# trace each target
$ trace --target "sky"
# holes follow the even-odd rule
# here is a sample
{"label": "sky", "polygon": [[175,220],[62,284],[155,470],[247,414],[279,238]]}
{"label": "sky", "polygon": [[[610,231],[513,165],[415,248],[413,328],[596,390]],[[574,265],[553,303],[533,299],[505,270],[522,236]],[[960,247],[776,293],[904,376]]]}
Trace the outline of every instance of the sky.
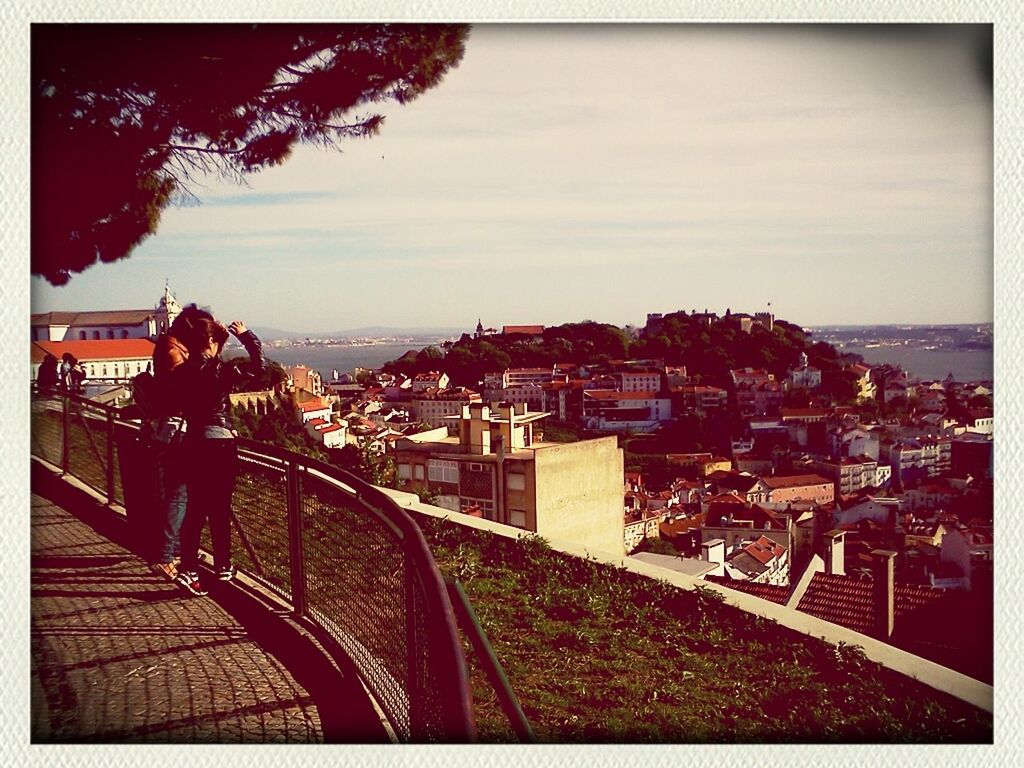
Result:
{"label": "sky", "polygon": [[347,143],[341,153],[300,147],[288,162],[235,187],[211,180],[196,192],[202,204],[167,209],[157,232],[121,262],[96,265],[58,289],[32,278],[32,311],[140,308],[156,305],[166,280],[179,300],[209,306],[218,316],[258,326],[313,333],[370,326],[446,327],[582,321],[642,324],[648,312],[765,310],[802,325],[991,322],[993,314],[992,100],[977,67],[976,28],[949,26],[938,28],[682,25],[479,25],[472,30],[462,63],[438,86],[407,106],[387,105],[385,127],[376,138]]}

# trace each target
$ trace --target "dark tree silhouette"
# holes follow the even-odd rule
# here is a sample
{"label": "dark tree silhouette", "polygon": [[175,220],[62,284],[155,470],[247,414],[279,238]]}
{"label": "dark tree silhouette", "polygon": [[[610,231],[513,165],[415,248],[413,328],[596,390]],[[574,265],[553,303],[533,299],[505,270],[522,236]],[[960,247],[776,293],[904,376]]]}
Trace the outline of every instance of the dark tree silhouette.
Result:
{"label": "dark tree silhouette", "polygon": [[297,143],[334,147],[343,139],[370,136],[380,129],[383,119],[371,106],[384,101],[408,102],[438,83],[462,58],[468,27],[461,25],[219,25],[77,25],[32,26],[32,202],[32,272],[58,285],[96,262],[122,259],[157,228],[162,211],[173,201],[191,196],[194,181],[212,173],[241,182],[246,175],[283,162]]}

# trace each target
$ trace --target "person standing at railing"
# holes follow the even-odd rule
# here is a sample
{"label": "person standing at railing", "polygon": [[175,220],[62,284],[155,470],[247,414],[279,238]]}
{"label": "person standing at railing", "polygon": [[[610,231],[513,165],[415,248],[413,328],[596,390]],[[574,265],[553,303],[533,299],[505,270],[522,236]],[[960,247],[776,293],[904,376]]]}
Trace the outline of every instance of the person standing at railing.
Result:
{"label": "person standing at railing", "polygon": [[187,494],[183,447],[186,425],[182,415],[181,396],[184,387],[178,381],[182,366],[190,357],[190,347],[197,347],[205,341],[196,330],[199,319],[212,320],[213,315],[191,304],[184,308],[167,331],[156,339],[153,356],[151,384],[146,388],[138,387],[138,377],[136,396],[149,418],[148,434],[155,464],[157,513],[153,528],[154,570],[172,581],[177,579],[177,564],[180,553],[180,530],[185,515]]}
{"label": "person standing at railing", "polygon": [[37,389],[39,393],[44,394],[52,393],[57,387],[59,376],[57,358],[51,354],[46,354],[40,366],[37,376]]}
{"label": "person standing at railing", "polygon": [[[204,320],[197,324],[203,343],[197,354],[193,352],[183,366],[180,379],[183,412],[188,426],[184,443],[187,460],[188,490],[187,510],[181,530],[181,564],[176,582],[193,594],[202,596],[208,593],[198,574],[198,552],[202,528],[209,520],[214,560],[213,566],[218,579],[227,582],[237,574],[231,559],[231,537],[230,528],[231,504],[237,469],[237,450],[229,416],[230,408],[229,394],[240,381],[261,375],[265,367],[261,341],[238,320],[226,327],[214,320]],[[225,364],[220,357],[229,332],[236,336],[250,356],[246,365]]]}
{"label": "person standing at railing", "polygon": [[72,392],[80,395],[84,393],[84,383],[87,375],[84,367],[79,360],[75,360],[68,374],[69,385]]}
{"label": "person standing at railing", "polygon": [[64,352],[62,356],[58,371],[58,386],[66,390],[70,391],[72,387],[71,372],[73,368],[78,362],[76,358],[69,352]]}

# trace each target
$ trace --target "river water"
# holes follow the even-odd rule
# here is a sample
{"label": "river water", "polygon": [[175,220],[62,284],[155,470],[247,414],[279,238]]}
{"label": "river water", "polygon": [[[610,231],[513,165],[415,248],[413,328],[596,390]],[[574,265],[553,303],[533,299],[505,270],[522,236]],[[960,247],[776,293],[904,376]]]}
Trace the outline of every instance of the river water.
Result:
{"label": "river water", "polygon": [[993,377],[993,350],[928,350],[917,347],[899,346],[866,348],[861,346],[849,345],[842,348],[842,352],[854,353],[862,356],[867,364],[872,365],[885,363],[900,366],[910,374],[925,380],[934,379],[943,379],[951,372],[956,381],[991,381]]}
{"label": "river water", "polygon": [[332,369],[336,369],[341,373],[349,372],[357,367],[372,368],[379,368],[389,361],[399,357],[410,349],[417,349],[421,347],[415,344],[402,343],[365,346],[293,346],[277,348],[265,347],[265,353],[268,358],[284,366],[305,365],[319,372],[325,382],[330,380]]}
{"label": "river water", "polygon": [[[991,381],[993,377],[993,350],[927,350],[915,347],[866,347],[849,345],[841,351],[859,354],[871,365],[885,363],[899,365],[911,375],[924,379],[942,379],[951,372],[957,381]],[[303,364],[320,372],[325,381],[330,379],[333,368],[342,373],[350,371],[355,367],[378,368],[388,361],[398,358],[408,350],[421,348],[415,344],[404,343],[366,346],[295,346],[266,349],[267,357],[285,366]]]}

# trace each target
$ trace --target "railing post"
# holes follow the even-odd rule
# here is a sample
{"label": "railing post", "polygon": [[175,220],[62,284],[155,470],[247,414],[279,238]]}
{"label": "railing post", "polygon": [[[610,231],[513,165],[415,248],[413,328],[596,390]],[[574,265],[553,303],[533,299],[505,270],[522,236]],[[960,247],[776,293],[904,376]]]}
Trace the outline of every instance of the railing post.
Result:
{"label": "railing post", "polygon": [[422,735],[419,731],[425,719],[423,707],[419,674],[418,654],[419,652],[416,628],[416,609],[415,570],[412,566],[411,559],[403,546],[404,566],[404,576],[406,643],[410,736],[410,740],[414,742]]}
{"label": "railing post", "polygon": [[303,531],[301,491],[298,466],[293,460],[287,463],[287,500],[290,562],[290,577],[293,612],[297,617],[304,617],[306,613],[305,574],[303,555]]}
{"label": "railing post", "polygon": [[446,576],[444,580],[457,617],[476,654],[482,668],[496,694],[501,707],[521,742],[532,743],[537,740],[506,675],[460,582],[456,579]]}
{"label": "railing post", "polygon": [[106,484],[107,506],[114,504],[115,489],[114,482],[114,464],[115,456],[114,433],[114,413],[112,409],[106,410],[107,438],[107,449]]}
{"label": "railing post", "polygon": [[61,466],[62,472],[66,475],[69,471],[69,453],[70,417],[70,399],[67,395],[61,396],[62,410],[62,437]]}

